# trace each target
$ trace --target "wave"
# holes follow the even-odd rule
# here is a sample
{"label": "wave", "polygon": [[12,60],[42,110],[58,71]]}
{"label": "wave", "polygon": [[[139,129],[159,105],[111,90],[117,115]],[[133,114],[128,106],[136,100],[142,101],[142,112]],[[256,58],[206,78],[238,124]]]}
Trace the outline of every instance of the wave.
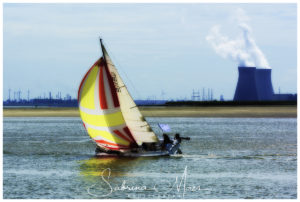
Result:
{"label": "wave", "polygon": [[198,155],[192,155],[184,154],[180,156],[184,158],[199,159],[226,159],[230,160],[239,159],[264,159],[268,157],[290,157],[297,156],[297,154],[270,154],[252,155],[234,156],[232,156],[228,155],[224,156],[212,154],[210,154],[204,155],[206,154]]}

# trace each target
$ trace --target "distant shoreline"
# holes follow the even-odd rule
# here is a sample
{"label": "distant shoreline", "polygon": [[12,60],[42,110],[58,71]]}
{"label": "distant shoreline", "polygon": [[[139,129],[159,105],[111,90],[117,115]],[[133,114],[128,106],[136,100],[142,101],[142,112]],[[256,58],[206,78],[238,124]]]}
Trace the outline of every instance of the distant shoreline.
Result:
{"label": "distant shoreline", "polygon": [[[150,117],[238,117],[254,117],[261,118],[265,117],[280,118],[297,118],[297,106],[276,106],[271,106],[140,106],[139,108],[144,117]],[[6,117],[79,117],[79,113],[78,108],[3,108],[3,116]]]}

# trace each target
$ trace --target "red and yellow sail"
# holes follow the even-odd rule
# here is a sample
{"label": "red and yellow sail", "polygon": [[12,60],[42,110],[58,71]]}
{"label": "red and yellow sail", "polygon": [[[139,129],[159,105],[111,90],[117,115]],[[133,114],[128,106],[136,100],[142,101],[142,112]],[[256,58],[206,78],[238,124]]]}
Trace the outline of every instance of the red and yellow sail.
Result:
{"label": "red and yellow sail", "polygon": [[88,70],[81,83],[78,92],[78,99],[80,115],[86,129],[91,138],[101,147],[108,150],[128,151],[144,143],[154,143],[158,142],[158,139],[147,122],[142,115],[139,110],[127,89],[118,72],[107,52],[102,44],[101,45],[103,56]]}
{"label": "red and yellow sail", "polygon": [[120,150],[118,151],[128,150],[136,146],[136,142],[126,124],[120,108],[120,104],[117,95],[112,78],[106,65],[103,58],[100,58],[88,71],[81,82],[78,92],[78,99],[80,115],[86,129],[91,138],[101,147],[108,150]]}

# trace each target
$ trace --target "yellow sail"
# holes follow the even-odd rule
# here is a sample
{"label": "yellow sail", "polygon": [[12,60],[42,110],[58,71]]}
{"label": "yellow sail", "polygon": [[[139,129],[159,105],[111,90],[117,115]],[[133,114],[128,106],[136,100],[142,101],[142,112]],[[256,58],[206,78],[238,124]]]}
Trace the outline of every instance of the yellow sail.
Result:
{"label": "yellow sail", "polygon": [[102,148],[108,150],[126,151],[131,149],[137,145],[124,119],[120,106],[119,101],[113,81],[107,66],[105,63],[103,58],[100,58],[88,71],[82,80],[78,92],[78,100],[80,115],[86,129],[91,138]]}
{"label": "yellow sail", "polygon": [[126,124],[130,130],[137,144],[140,145],[143,143],[148,143],[159,142],[157,137],[147,122],[142,115],[138,108],[127,89],[118,72],[107,52],[104,46],[102,46],[103,51],[107,64],[108,68],[113,80],[114,84],[116,88],[118,99],[119,97],[120,106],[123,116],[125,120]]}

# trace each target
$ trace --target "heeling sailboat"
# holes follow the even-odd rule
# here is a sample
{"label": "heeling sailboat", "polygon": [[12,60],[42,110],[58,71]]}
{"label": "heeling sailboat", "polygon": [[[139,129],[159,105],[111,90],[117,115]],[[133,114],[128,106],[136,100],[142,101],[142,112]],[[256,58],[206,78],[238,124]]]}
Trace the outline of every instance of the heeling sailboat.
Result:
{"label": "heeling sailboat", "polygon": [[84,125],[90,137],[95,141],[99,148],[98,150],[98,154],[113,153],[125,156],[148,156],[167,155],[171,152],[161,150],[159,144],[158,138],[142,115],[127,89],[110,57],[109,56],[100,38],[101,47],[103,56],[95,62],[82,79],[78,92],[78,100],[80,115]]}

